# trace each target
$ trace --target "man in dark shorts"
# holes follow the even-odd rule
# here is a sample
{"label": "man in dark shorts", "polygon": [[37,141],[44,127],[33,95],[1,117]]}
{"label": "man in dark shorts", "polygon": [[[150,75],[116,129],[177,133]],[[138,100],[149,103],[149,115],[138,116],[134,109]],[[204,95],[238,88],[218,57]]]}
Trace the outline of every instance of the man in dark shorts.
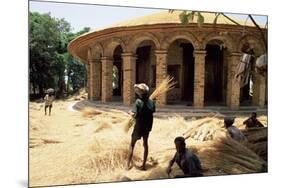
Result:
{"label": "man in dark shorts", "polygon": [[185,139],[182,137],[176,137],[174,141],[174,144],[175,142],[177,152],[175,154],[172,160],[170,161],[166,171],[169,175],[171,173],[174,162],[176,162],[180,169],[183,171],[184,175],[176,175],[175,178],[192,177],[194,177],[203,176],[202,172],[202,168],[201,163],[197,156],[190,151],[186,148]]}
{"label": "man in dark shorts", "polygon": [[149,87],[145,84],[141,83],[143,84],[136,84],[134,85],[135,91],[137,95],[137,98],[130,113],[134,118],[135,116],[136,121],[131,137],[131,141],[129,149],[129,154],[127,164],[127,169],[128,171],[131,167],[131,163],[133,155],[135,144],[139,139],[143,138],[143,143],[144,151],[143,162],[141,168],[141,170],[146,170],[145,166],[148,154],[148,142],[149,132],[151,131],[153,122],[153,114],[155,111],[155,105],[154,101],[150,100],[149,97]]}
{"label": "man in dark shorts", "polygon": [[54,94],[52,93],[47,93],[44,98],[45,104],[45,115],[47,115],[47,108],[49,108],[49,115],[50,117],[51,113],[52,104],[54,100]]}
{"label": "man in dark shorts", "polygon": [[257,115],[254,111],[251,115],[251,117],[244,121],[244,122],[242,123],[246,125],[246,128],[257,128],[264,127],[264,126],[260,121],[256,119]]}

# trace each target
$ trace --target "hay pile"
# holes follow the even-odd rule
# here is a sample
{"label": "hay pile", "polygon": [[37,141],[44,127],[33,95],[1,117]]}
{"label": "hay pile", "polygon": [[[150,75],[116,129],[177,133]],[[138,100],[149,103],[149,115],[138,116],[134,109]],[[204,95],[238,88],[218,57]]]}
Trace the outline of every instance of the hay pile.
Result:
{"label": "hay pile", "polygon": [[206,141],[215,139],[218,136],[224,135],[227,136],[227,131],[224,129],[223,124],[223,119],[218,117],[218,113],[212,114],[214,113],[209,113],[211,114],[206,115],[206,117],[198,119],[192,118],[188,120],[187,120],[181,116],[177,115],[176,115],[168,120],[174,124],[181,125],[181,127],[184,127],[182,135],[185,139],[192,139],[198,141]]}
{"label": "hay pile", "polygon": [[202,141],[206,141],[215,139],[217,136],[223,134],[223,135],[227,134],[225,129],[223,127],[223,120],[221,119],[216,118],[216,115],[212,116],[214,117],[209,117],[193,121],[190,122],[185,133],[182,135],[186,138],[184,139],[189,139],[191,138],[195,140]]}
{"label": "hay pile", "polygon": [[267,148],[268,142],[268,134],[267,127],[263,127],[265,128],[253,128],[246,130],[243,131],[244,135],[246,136],[248,140],[247,147],[254,151],[256,153],[263,159],[266,161],[267,161],[267,154],[268,146]]}
{"label": "hay pile", "polygon": [[104,129],[112,129],[113,127],[117,128],[116,127],[122,130],[127,133],[129,130],[131,126],[127,126],[130,124],[133,125],[134,123],[134,118],[127,118],[130,117],[127,113],[121,111],[115,110],[105,111],[99,110],[95,108],[91,107],[85,107],[81,112],[82,117],[89,118],[93,120],[95,120],[96,123],[94,132],[99,132]]}
{"label": "hay pile", "polygon": [[206,171],[205,175],[214,175],[218,173],[221,174],[233,174],[250,173],[267,172],[267,163],[255,153],[255,152],[243,145],[243,143],[240,143],[230,138],[225,137],[221,137],[209,142],[199,146],[194,145],[201,160]]}
{"label": "hay pile", "polygon": [[87,107],[83,109],[82,112],[82,116],[85,117],[89,117],[90,118],[95,116],[98,115],[102,114],[102,111],[92,108],[88,107]]}
{"label": "hay pile", "polygon": [[[71,179],[71,183],[90,183],[101,182],[116,181],[115,177],[121,173],[119,172],[125,171],[126,164],[128,156],[128,152],[130,140],[130,137],[123,131],[122,127],[111,125],[109,128],[105,129],[98,128],[94,130],[93,138],[92,136],[90,143],[85,149],[85,154],[84,154],[76,160],[76,164],[72,170],[74,173]],[[137,144],[134,152],[133,161],[141,164],[141,159],[142,155],[141,150],[141,145]],[[99,129],[99,131],[96,130]]]}

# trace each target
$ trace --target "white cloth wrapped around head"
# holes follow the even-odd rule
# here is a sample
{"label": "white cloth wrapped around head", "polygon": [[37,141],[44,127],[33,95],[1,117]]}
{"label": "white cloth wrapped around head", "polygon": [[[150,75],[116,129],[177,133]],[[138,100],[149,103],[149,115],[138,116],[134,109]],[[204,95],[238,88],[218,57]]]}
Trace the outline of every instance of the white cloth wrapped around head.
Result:
{"label": "white cloth wrapped around head", "polygon": [[134,84],[135,93],[140,96],[145,95],[143,94],[148,94],[149,92],[149,88],[145,83],[142,83],[138,84]]}

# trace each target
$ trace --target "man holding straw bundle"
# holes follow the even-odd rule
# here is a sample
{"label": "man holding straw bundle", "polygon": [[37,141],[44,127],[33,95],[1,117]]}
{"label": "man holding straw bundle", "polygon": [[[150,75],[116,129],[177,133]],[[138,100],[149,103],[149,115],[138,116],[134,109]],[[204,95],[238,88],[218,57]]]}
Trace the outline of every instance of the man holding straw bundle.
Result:
{"label": "man holding straw bundle", "polygon": [[137,98],[133,106],[133,107],[132,111],[128,112],[135,118],[135,125],[132,133],[130,146],[129,149],[129,154],[127,164],[127,170],[128,170],[132,167],[131,164],[135,144],[139,139],[143,138],[143,144],[144,150],[143,163],[141,167],[141,170],[146,170],[145,166],[148,154],[148,142],[149,132],[151,131],[153,122],[153,114],[155,111],[155,104],[153,100],[149,99],[149,88],[146,84],[142,83],[140,84],[136,84],[134,85],[135,91]]}

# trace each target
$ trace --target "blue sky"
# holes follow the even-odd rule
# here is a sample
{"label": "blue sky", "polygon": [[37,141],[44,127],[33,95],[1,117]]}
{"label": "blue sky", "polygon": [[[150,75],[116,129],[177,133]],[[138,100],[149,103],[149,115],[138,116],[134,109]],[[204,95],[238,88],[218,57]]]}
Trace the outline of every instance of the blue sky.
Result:
{"label": "blue sky", "polygon": [[[70,23],[73,29],[73,33],[83,29],[85,27],[90,27],[94,30],[105,27],[114,23],[127,20],[132,18],[151,14],[157,12],[161,11],[161,9],[157,9],[153,8],[151,9],[143,8],[123,7],[95,5],[78,4],[62,3],[46,2],[42,2],[30,1],[30,11],[34,11],[42,13],[46,13],[50,12],[52,17],[63,18]],[[267,16],[254,16],[255,20],[259,23],[264,25],[266,22]],[[239,14],[229,14],[230,16],[244,19],[248,16]]]}

